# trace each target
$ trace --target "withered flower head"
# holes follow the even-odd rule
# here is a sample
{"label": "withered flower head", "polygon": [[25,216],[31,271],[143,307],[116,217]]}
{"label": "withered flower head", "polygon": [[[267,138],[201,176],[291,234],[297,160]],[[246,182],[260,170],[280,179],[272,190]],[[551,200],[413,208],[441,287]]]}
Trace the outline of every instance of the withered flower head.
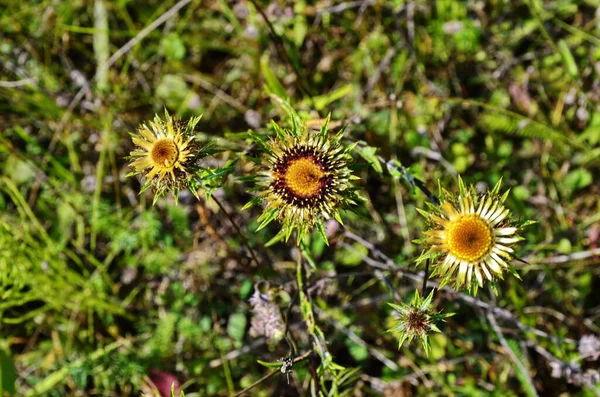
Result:
{"label": "withered flower head", "polygon": [[398,333],[399,345],[399,349],[405,341],[411,342],[415,338],[421,339],[422,345],[426,354],[430,352],[429,335],[430,332],[441,332],[436,324],[448,317],[454,315],[451,313],[443,314],[433,311],[431,307],[434,290],[424,299],[420,296],[418,291],[416,291],[413,301],[409,304],[402,303],[398,305],[391,303],[387,304],[397,311],[398,318],[395,326],[386,332]]}
{"label": "withered flower head", "polygon": [[252,306],[253,316],[251,322],[250,335],[254,337],[265,336],[271,341],[277,341],[284,336],[285,327],[279,306],[275,301],[272,291],[261,293],[258,285],[255,285],[255,291],[249,301]]}

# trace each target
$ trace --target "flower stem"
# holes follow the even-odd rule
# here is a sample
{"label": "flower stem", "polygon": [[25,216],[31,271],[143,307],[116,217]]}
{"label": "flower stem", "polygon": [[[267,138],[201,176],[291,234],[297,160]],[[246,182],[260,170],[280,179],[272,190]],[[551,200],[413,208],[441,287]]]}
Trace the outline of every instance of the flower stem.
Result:
{"label": "flower stem", "polygon": [[[300,246],[297,246],[297,267],[296,272],[298,292],[300,299],[300,306],[303,319],[307,326],[309,333],[313,340],[313,345],[319,344],[319,337],[315,334],[317,328],[311,302],[309,296],[305,293],[303,277],[303,252]],[[310,368],[313,379],[313,395],[319,395],[319,376],[317,372],[318,365],[318,360],[312,359]],[[326,350],[326,348],[320,347],[320,351]]]}
{"label": "flower stem", "polygon": [[302,269],[302,263],[303,255],[300,246],[298,246],[297,249],[297,264],[296,269],[297,283],[298,291],[300,294],[303,290]]}
{"label": "flower stem", "polygon": [[296,292],[293,298],[292,298],[284,315],[285,328],[284,333],[284,337],[289,346],[290,350],[290,356],[295,357],[297,353],[296,343],[295,342],[292,334],[290,331],[290,323],[289,325],[290,315],[296,301],[299,297],[299,291]]}

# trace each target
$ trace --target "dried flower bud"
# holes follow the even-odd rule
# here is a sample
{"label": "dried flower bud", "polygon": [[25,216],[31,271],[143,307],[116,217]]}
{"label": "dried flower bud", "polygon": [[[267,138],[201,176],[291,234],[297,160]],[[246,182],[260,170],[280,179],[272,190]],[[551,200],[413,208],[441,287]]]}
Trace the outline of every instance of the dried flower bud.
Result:
{"label": "dried flower bud", "polygon": [[586,360],[593,361],[597,360],[600,356],[600,339],[594,335],[585,335],[580,339],[578,348],[579,352]]}
{"label": "dried flower bud", "polygon": [[252,337],[265,336],[271,341],[280,340],[284,335],[285,327],[279,306],[274,301],[272,292],[268,291],[266,294],[261,293],[257,285],[255,285],[255,291],[249,301],[253,308],[253,316],[251,322],[250,334]]}
{"label": "dried flower bud", "polygon": [[580,386],[592,386],[600,381],[600,373],[596,370],[592,369],[588,369],[584,372],[577,363],[572,363],[570,364],[559,361],[551,361],[550,366],[552,371],[550,375],[554,378],[566,378],[568,383]]}
{"label": "dried flower bud", "polygon": [[429,332],[440,332],[436,324],[454,314],[443,314],[433,311],[431,307],[433,296],[433,291],[425,298],[421,298],[418,291],[417,291],[413,300],[410,304],[403,303],[399,305],[387,303],[397,311],[399,316],[396,326],[386,332],[399,332],[399,347],[401,347],[405,340],[411,341],[415,338],[420,338],[426,354],[429,353],[430,347],[428,338]]}

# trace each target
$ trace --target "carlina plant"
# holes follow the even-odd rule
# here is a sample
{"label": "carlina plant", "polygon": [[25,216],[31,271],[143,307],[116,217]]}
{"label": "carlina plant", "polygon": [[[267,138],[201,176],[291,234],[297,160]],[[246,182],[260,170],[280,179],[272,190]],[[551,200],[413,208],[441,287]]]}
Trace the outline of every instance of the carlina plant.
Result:
{"label": "carlina plant", "polygon": [[438,276],[442,279],[441,286],[452,283],[457,289],[464,286],[475,295],[481,286],[488,281],[496,293],[495,282],[499,279],[503,279],[505,270],[519,278],[518,274],[510,267],[510,261],[515,257],[513,246],[523,238],[519,234],[521,228],[533,222],[520,223],[512,219],[510,210],[503,205],[510,191],[500,195],[501,179],[492,190],[483,195],[479,194],[472,185],[467,187],[459,176],[459,195],[455,196],[444,189],[440,188],[440,205],[429,204],[428,211],[418,210],[428,221],[428,230],[424,232],[424,238],[416,241],[427,246],[416,262],[431,260],[433,270],[430,277]]}
{"label": "carlina plant", "polygon": [[154,205],[160,196],[172,193],[177,201],[179,192],[183,189],[188,188],[196,195],[199,187],[207,187],[204,182],[213,171],[199,166],[198,162],[201,158],[217,153],[212,143],[202,145],[195,138],[194,130],[202,116],[198,116],[190,119],[187,124],[170,116],[166,108],[164,119],[156,114],[154,120],[140,125],[136,133],[131,134],[133,143],[138,147],[128,156],[131,161],[130,166],[133,170],[128,176],[140,175],[145,178],[140,194],[150,188],[154,189]]}
{"label": "carlina plant", "polygon": [[131,134],[133,142],[137,147],[129,156],[133,170],[128,176],[140,175],[145,179],[140,194],[150,188],[154,190],[153,205],[162,196],[172,193],[177,204],[179,191],[188,188],[199,200],[199,191],[203,190],[207,198],[212,198],[231,223],[254,261],[260,267],[260,262],[233,218],[227,211],[221,202],[212,195],[213,190],[223,185],[222,181],[233,169],[232,162],[227,162],[222,168],[207,168],[200,165],[199,159],[219,153],[212,142],[202,144],[196,139],[195,128],[202,116],[193,117],[186,123],[171,116],[166,109],[164,118],[156,115],[153,121],[141,124],[136,133]]}
{"label": "carlina plant", "polygon": [[425,352],[428,355],[431,348],[429,342],[429,334],[432,332],[441,332],[436,324],[451,316],[455,313],[443,313],[435,312],[431,307],[434,294],[433,289],[426,298],[422,298],[417,289],[413,299],[409,304],[405,303],[398,304],[388,303],[397,313],[398,317],[396,325],[386,332],[399,333],[397,336],[399,341],[399,349],[405,341],[411,342],[415,338],[421,339],[422,345]]}
{"label": "carlina plant", "polygon": [[[273,121],[271,125],[274,135],[270,138],[254,133],[250,135],[260,149],[262,157],[253,160],[261,168],[248,179],[255,183],[254,190],[258,193],[244,208],[259,204],[263,204],[263,212],[258,219],[260,230],[276,219],[282,227],[267,245],[283,240],[287,242],[292,234],[296,232],[297,263],[296,270],[297,293],[302,317],[310,336],[312,348],[306,354],[311,354],[311,379],[308,386],[313,395],[321,395],[319,390],[329,390],[337,396],[337,390],[343,383],[344,376],[350,377],[350,371],[334,362],[332,355],[328,352],[325,335],[317,323],[310,295],[304,283],[310,274],[310,268],[305,267],[305,261],[315,265],[306,255],[305,239],[315,228],[319,236],[328,244],[324,222],[332,218],[342,223],[341,210],[348,210],[361,201],[354,183],[358,178],[352,174],[353,164],[351,154],[354,145],[347,145],[342,141],[344,130],[331,135],[328,130],[330,115],[325,119],[319,130],[309,129],[307,124],[284,99],[271,95],[276,104],[280,105],[290,118],[290,128],[283,128]],[[290,348],[290,354],[285,360],[291,364],[283,367],[287,373],[291,368],[292,363],[297,362],[295,343],[289,330],[285,336]]]}
{"label": "carlina plant", "polygon": [[291,107],[284,102],[284,106],[291,118],[291,129],[283,128],[273,121],[271,125],[276,135],[268,141],[254,133],[253,138],[264,154],[261,162],[262,170],[255,177],[256,189],[260,193],[243,208],[260,203],[264,203],[264,211],[258,219],[259,231],[275,219],[281,223],[281,230],[271,241],[277,241],[283,238],[287,241],[295,229],[297,232],[297,241],[299,245],[304,236],[315,228],[327,243],[324,222],[332,217],[342,224],[340,210],[347,209],[361,201],[353,181],[359,178],[352,174],[351,166],[352,160],[350,155],[353,145],[345,145],[342,141],[343,129],[333,136],[328,133],[329,115],[319,131],[310,130]]}

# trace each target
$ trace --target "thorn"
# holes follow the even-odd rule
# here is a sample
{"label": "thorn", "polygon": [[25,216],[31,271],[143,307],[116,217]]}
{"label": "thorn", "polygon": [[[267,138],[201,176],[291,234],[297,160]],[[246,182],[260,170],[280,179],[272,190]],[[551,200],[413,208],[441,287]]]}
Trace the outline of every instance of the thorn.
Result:
{"label": "thorn", "polygon": [[514,256],[514,259],[520,262],[525,264],[529,264],[528,262],[521,258],[516,256]]}

